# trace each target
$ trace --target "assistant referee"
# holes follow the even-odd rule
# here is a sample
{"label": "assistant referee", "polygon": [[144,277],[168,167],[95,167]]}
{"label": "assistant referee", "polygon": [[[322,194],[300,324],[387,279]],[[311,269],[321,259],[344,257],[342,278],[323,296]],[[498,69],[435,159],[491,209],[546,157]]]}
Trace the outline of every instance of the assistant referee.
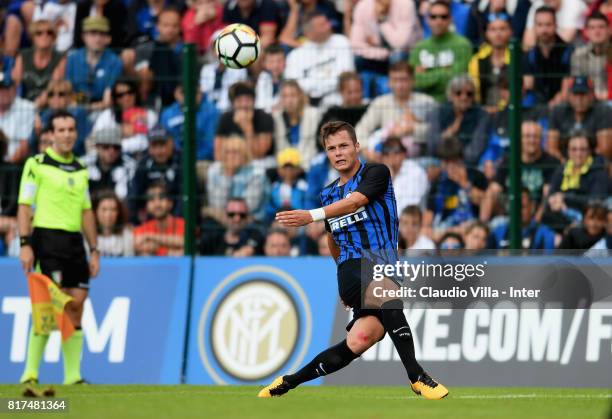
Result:
{"label": "assistant referee", "polygon": [[[65,111],[58,111],[49,120],[54,144],[43,153],[30,158],[26,162],[21,179],[18,203],[18,225],[21,245],[20,260],[26,276],[33,268],[52,279],[67,294],[74,298],[65,309],[76,330],[71,337],[61,344],[64,362],[64,384],[80,384],[85,382],[80,375],[80,363],[83,344],[83,334],[81,328],[83,305],[88,293],[90,277],[95,277],[99,269],[99,256],[95,223],[89,192],[87,170],[75,157],[72,151],[77,138],[75,117]],[[49,335],[36,335],[32,328],[29,335],[28,354],[25,369],[20,381],[24,383],[37,383],[39,366]],[[90,257],[88,262],[81,231],[83,231],[90,250]]]}

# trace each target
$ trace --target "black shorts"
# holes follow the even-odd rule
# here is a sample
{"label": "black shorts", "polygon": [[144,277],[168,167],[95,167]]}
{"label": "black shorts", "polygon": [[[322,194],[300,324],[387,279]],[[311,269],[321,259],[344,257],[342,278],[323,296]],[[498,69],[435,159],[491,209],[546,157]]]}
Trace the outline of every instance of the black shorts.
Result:
{"label": "black shorts", "polygon": [[38,271],[47,276],[63,288],[78,288],[89,289],[89,267],[83,241],[83,236],[79,233],[75,233],[51,229],[35,228],[32,235],[32,244],[35,260],[34,266]]}
{"label": "black shorts", "polygon": [[[364,288],[372,281],[371,268],[369,265],[362,266],[363,259],[348,259],[340,264],[337,269],[338,290],[341,299],[344,304],[353,309],[353,318],[345,328],[349,331],[357,320],[362,317],[369,316],[375,316],[382,322],[382,311],[378,309],[362,308],[362,287]],[[362,269],[364,270],[363,276]]]}

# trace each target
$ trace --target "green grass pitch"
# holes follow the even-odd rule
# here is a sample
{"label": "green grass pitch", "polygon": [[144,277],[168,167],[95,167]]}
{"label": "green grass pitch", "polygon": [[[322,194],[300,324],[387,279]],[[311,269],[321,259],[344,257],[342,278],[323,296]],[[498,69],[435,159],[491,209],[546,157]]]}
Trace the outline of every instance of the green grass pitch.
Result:
{"label": "green grass pitch", "polygon": [[[191,386],[87,385],[66,387],[56,386],[56,397],[66,398],[69,403],[69,413],[51,415],[56,418],[103,419],[144,418],[149,419],[163,418],[241,419],[262,418],[270,419],[317,418],[333,419],[338,418],[411,418],[426,419],[430,418],[461,419],[483,418],[490,419],[572,418],[581,419],[608,419],[612,402],[612,391],[608,389],[483,388],[451,388],[450,396],[440,401],[428,401],[415,396],[407,387],[335,387],[329,386],[315,387],[303,386],[281,398],[267,399],[255,398],[259,387],[251,386]],[[15,385],[0,385],[0,398],[18,397],[23,387]],[[41,413],[29,414],[21,413],[7,415],[16,418],[41,418]],[[8,416],[0,412],[0,419]]]}

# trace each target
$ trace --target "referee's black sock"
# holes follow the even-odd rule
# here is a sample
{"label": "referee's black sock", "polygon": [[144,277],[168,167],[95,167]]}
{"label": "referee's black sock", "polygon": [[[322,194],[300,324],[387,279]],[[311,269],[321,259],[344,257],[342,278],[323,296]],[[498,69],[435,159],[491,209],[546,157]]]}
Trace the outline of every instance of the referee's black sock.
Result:
{"label": "referee's black sock", "polygon": [[424,372],[422,368],[415,358],[415,352],[412,334],[403,311],[403,303],[399,300],[393,300],[385,303],[381,306],[382,310],[382,322],[386,332],[389,334],[404,366],[411,382],[415,382],[420,374]]}
{"label": "referee's black sock", "polygon": [[350,350],[345,339],[336,345],[329,348],[319,354],[308,364],[294,374],[284,376],[284,380],[293,388],[303,383],[319,377],[327,375],[337,371],[345,367],[353,360],[360,356]]}

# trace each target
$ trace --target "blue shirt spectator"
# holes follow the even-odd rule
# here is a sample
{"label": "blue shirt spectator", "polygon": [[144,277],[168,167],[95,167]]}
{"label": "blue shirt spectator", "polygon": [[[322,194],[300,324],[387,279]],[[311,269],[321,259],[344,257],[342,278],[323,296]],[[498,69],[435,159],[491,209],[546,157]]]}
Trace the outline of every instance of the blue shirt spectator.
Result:
{"label": "blue shirt spectator", "polygon": [[485,176],[477,170],[465,166],[463,151],[463,145],[458,139],[452,138],[442,142],[438,148],[438,154],[440,158],[442,170],[437,180],[432,183],[424,224],[431,225],[436,228],[446,228],[460,225],[477,217],[479,213],[479,202],[476,195],[483,194],[487,187],[488,182]]}
{"label": "blue shirt spectator", "polygon": [[[529,225],[523,226],[521,231],[522,245],[522,249],[529,249],[550,250],[555,248],[555,233],[548,226],[532,221]],[[509,222],[505,222],[493,230],[492,235],[493,242],[491,248],[498,249],[508,249],[510,244],[509,237]]]}
{"label": "blue shirt spectator", "polygon": [[175,1],[169,0],[130,0],[128,7],[128,14],[129,18],[128,27],[127,44],[135,45],[145,41],[149,41],[158,39],[159,33],[157,26],[159,15],[164,8],[180,6]]}
{"label": "blue shirt spectator", "polygon": [[108,19],[101,17],[89,17],[83,21],[83,39],[86,47],[71,52],[67,59],[65,78],[71,82],[73,89],[77,94],[79,102],[98,102],[104,99],[105,91],[112,87],[122,72],[122,60],[115,54],[105,48],[110,42]]}
{"label": "blue shirt spectator", "polygon": [[283,181],[276,181],[272,186],[270,200],[266,208],[266,217],[268,222],[272,222],[277,212],[281,211],[305,208],[306,201],[307,185],[303,179],[299,179],[293,184],[288,184]]}
{"label": "blue shirt spectator", "polygon": [[151,9],[148,5],[142,7],[136,11],[135,16],[136,27],[139,34],[145,35],[151,39],[157,39],[158,33],[156,27],[157,16],[153,14]]}
{"label": "blue shirt spectator", "polygon": [[118,78],[122,71],[122,63],[119,57],[115,54],[109,51],[104,51],[94,67],[89,66],[86,59],[87,53],[86,47],[70,53],[67,60],[66,73],[66,79],[72,83],[75,91],[91,101],[97,101],[102,100],[105,90],[111,88]]}
{"label": "blue shirt spectator", "polygon": [[[433,218],[434,226],[447,228],[460,225],[477,217],[479,213],[479,206],[473,202],[470,192],[473,187],[482,191],[486,190],[487,185],[487,181],[484,175],[480,172],[474,169],[464,167],[465,173],[466,186],[460,186],[454,177],[451,177],[447,171],[443,171],[440,176],[432,185],[429,197],[428,210],[433,213]],[[454,161],[452,165],[457,165],[462,164]]]}
{"label": "blue shirt spectator", "polygon": [[273,221],[277,212],[288,210],[305,208],[307,192],[307,184],[304,180],[299,178],[301,173],[300,162],[300,155],[297,149],[291,147],[283,150],[277,156],[278,174],[280,179],[273,183],[270,198],[266,207],[266,219],[269,223]]}
{"label": "blue shirt spectator", "polygon": [[[213,160],[214,142],[214,137],[216,132],[217,124],[220,115],[214,104],[202,99],[202,95],[198,94],[197,101],[199,105],[196,116],[196,156],[197,160]],[[182,149],[184,122],[184,115],[182,111],[183,101],[183,96],[182,87],[178,86],[175,92],[176,102],[162,110],[160,117],[160,123],[168,132],[171,136],[178,151]]]}

